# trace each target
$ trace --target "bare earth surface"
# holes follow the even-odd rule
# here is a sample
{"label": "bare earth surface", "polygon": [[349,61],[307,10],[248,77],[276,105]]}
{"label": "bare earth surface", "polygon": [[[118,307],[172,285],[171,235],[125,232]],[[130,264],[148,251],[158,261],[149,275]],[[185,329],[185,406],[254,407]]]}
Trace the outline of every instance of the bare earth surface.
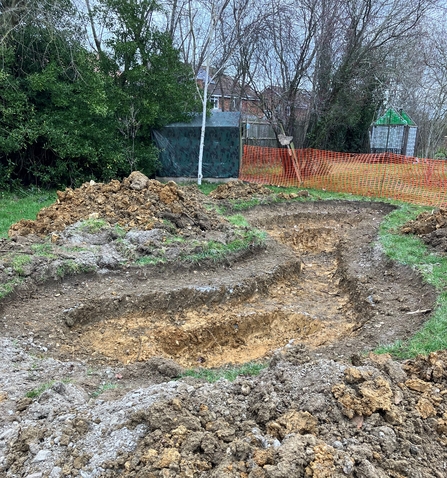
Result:
{"label": "bare earth surface", "polygon": [[419,215],[415,220],[408,222],[402,230],[403,233],[417,235],[430,247],[439,253],[444,254],[447,252],[447,209],[443,208],[430,212],[426,212]]}
{"label": "bare earth surface", "polygon": [[[122,183],[92,184],[59,195],[59,203],[40,214],[37,223],[22,222],[10,229],[11,239],[0,243],[0,285],[19,279],[20,285],[0,303],[0,477],[238,477],[253,478],[306,477],[447,477],[447,356],[444,352],[402,363],[368,353],[378,345],[410,337],[428,318],[437,297],[415,272],[385,258],[376,240],[379,223],[393,208],[387,204],[359,202],[294,202],[278,202],[261,187],[230,183],[209,199],[192,187],[167,186],[135,175]],[[261,197],[263,204],[243,213],[250,225],[268,233],[265,244],[256,243],[219,261],[197,259],[209,241],[225,245],[238,238],[238,230],[215,212],[221,203],[235,198]],[[258,377],[241,376],[232,383],[222,379],[212,384],[188,377],[179,378],[185,369],[226,367],[253,361],[268,365]],[[97,231],[86,230],[80,221],[90,218],[108,222]],[[18,269],[16,257],[31,256]],[[135,265],[143,259],[155,265]]]}

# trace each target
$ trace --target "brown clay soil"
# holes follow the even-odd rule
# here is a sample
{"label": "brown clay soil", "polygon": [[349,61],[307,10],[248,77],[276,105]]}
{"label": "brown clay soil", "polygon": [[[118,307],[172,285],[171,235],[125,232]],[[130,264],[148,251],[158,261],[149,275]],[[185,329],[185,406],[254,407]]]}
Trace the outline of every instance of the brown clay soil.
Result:
{"label": "brown clay soil", "polygon": [[[402,363],[368,353],[379,345],[410,337],[428,319],[437,295],[415,272],[386,258],[376,240],[380,220],[394,208],[388,204],[340,201],[298,202],[289,197],[267,196],[262,187],[230,183],[209,199],[193,188],[161,184],[135,174],[122,183],[84,185],[81,189],[58,194],[59,203],[40,213],[37,222],[21,222],[10,229],[11,240],[2,241],[2,283],[16,274],[13,258],[18,254],[34,255],[18,288],[1,303],[0,402],[0,477],[233,477],[256,478],[303,477],[447,477],[447,355],[441,352]],[[250,226],[267,232],[265,244],[254,242],[243,250],[216,260],[206,258],[190,260],[191,254],[204,252],[206,240],[228,245],[241,232],[215,212],[237,189],[239,198],[268,197],[262,204],[243,213]],[[241,376],[232,383],[222,379],[213,384],[182,376],[185,369],[226,368],[248,362],[267,364],[260,376]],[[66,262],[89,266],[89,274],[55,274]],[[90,218],[108,222],[98,232],[87,231],[77,222]],[[165,259],[153,265],[135,266],[140,258]],[[52,257],[37,257],[43,243]],[[25,393],[47,385],[34,394]]]}
{"label": "brown clay soil", "polygon": [[447,209],[441,208],[427,212],[421,213],[415,220],[408,223],[402,228],[402,232],[406,234],[412,234],[417,235],[431,248],[439,253],[444,254],[447,252]]}

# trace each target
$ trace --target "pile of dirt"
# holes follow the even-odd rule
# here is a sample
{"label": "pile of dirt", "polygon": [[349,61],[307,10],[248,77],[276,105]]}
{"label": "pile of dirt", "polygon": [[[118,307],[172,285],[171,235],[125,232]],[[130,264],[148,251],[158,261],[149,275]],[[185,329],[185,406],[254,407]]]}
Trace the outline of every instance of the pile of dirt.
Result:
{"label": "pile of dirt", "polygon": [[[445,354],[433,354],[402,366],[388,357],[370,355],[361,366],[317,360],[306,349],[292,348],[275,357],[268,370],[258,379],[241,378],[223,390],[222,385],[213,387],[195,387],[194,394],[185,394],[136,412],[131,419],[132,428],[141,424],[148,430],[132,453],[123,453],[118,459],[106,464],[110,468],[102,475],[111,477],[164,476],[205,476],[218,478],[243,477],[254,478],[307,477],[323,478],[346,477],[394,478],[411,477],[442,477],[447,464],[445,452],[447,425]],[[412,371],[425,368],[426,362],[435,365],[441,373],[437,375],[424,375],[424,381]]]}
{"label": "pile of dirt", "polygon": [[[134,172],[121,182],[114,180],[107,184],[89,182],[74,190],[69,188],[65,192],[57,191],[58,199],[54,204],[41,210],[34,221],[22,220],[12,225],[8,233],[11,239],[0,239],[0,298],[20,289],[28,289],[49,279],[59,280],[70,275],[120,269],[146,265],[178,262],[186,265],[198,260],[205,260],[210,249],[214,260],[219,260],[218,251],[233,243],[244,243],[246,247],[262,247],[263,240],[245,229],[231,224],[211,207],[207,209],[205,205],[209,200],[195,187],[181,187],[172,181],[165,184],[149,179],[140,172]],[[228,263],[246,251],[241,247],[225,259]]]}
{"label": "pile of dirt", "polygon": [[[443,478],[447,467],[447,408],[445,397],[447,392],[446,353],[438,353],[401,364],[385,356],[357,357],[355,366],[348,362],[321,359],[303,346],[288,346],[275,354],[268,368],[257,377],[241,376],[231,383],[224,380],[211,384],[190,378],[138,388],[118,398],[105,394],[93,401],[83,388],[70,382],[58,380],[37,398],[20,398],[0,428],[0,472],[6,477],[27,476],[59,478],[65,477],[116,478],[120,477],[243,478],[340,478],[344,477],[361,478]],[[149,380],[155,369],[169,369],[164,379],[182,372],[166,363],[154,361],[144,369]],[[22,364],[29,359],[16,345],[15,350],[7,347],[9,360],[17,360],[19,351],[21,359],[16,368],[16,375],[20,375]],[[109,370],[109,376],[125,377],[126,373]],[[10,403],[12,397],[5,397],[2,404]],[[70,364],[80,373],[79,365]],[[54,374],[55,363],[49,367]]]}
{"label": "pile of dirt", "polygon": [[438,252],[445,253],[447,252],[447,209],[441,208],[430,212],[423,212],[414,220],[409,222],[402,227],[401,232],[405,234],[412,234],[420,236],[424,243],[431,247]]}
{"label": "pile of dirt", "polygon": [[268,196],[273,194],[271,190],[261,184],[247,183],[238,180],[236,181],[231,181],[227,183],[219,185],[215,190],[210,193],[210,197],[220,200],[225,199],[240,199],[257,197]]}
{"label": "pile of dirt", "polygon": [[212,211],[207,211],[203,205],[203,198],[198,191],[191,188],[181,188],[173,181],[163,184],[155,180],[150,180],[143,174],[139,172],[134,172],[121,182],[114,180],[107,184],[91,182],[83,184],[80,188],[74,190],[70,188],[63,192],[57,191],[58,199],[56,203],[39,211],[36,221],[22,220],[10,227],[8,236],[44,235],[62,231],[67,227],[81,220],[85,220],[89,218],[99,218],[105,220],[111,225],[118,225],[127,230],[132,229],[149,230],[159,227],[164,221],[168,221],[178,229],[219,230],[224,226],[225,221]]}

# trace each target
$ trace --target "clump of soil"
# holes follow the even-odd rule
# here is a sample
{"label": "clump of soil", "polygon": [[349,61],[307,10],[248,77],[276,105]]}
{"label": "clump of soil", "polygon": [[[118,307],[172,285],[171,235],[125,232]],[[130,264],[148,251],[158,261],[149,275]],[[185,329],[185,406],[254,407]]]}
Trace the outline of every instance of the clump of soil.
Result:
{"label": "clump of soil", "polygon": [[67,227],[81,220],[92,218],[100,218],[106,221],[111,225],[117,224],[126,230],[133,229],[150,230],[161,226],[164,220],[170,221],[177,230],[187,229],[210,230],[222,229],[225,224],[225,220],[212,211],[207,211],[203,206],[197,191],[193,193],[191,188],[181,188],[173,181],[163,184],[155,180],[150,180],[140,172],[134,172],[122,182],[114,180],[107,184],[89,182],[74,190],[70,188],[63,192],[57,191],[58,198],[56,203],[39,211],[36,221],[22,220],[12,226],[7,234],[11,237],[16,236],[25,236],[30,234],[43,235],[62,231]]}
{"label": "clump of soil", "polygon": [[[360,366],[318,360],[303,349],[289,348],[276,356],[267,371],[258,379],[244,377],[225,387],[195,387],[194,394],[184,394],[134,413],[131,420],[132,426],[145,426],[148,431],[132,453],[125,453],[107,466],[111,467],[104,476],[185,476],[275,478],[288,476],[324,478],[343,477],[400,478],[406,476],[442,476],[445,462],[446,403],[443,399],[447,386],[445,374],[436,384],[426,376],[424,381],[412,375],[411,370],[427,360],[423,358],[403,366],[386,356],[378,357],[372,355]],[[440,357],[430,356],[428,360],[438,362]],[[304,357],[303,361],[293,362],[295,356]]]}
{"label": "clump of soil", "polygon": [[438,252],[445,253],[447,252],[447,209],[441,208],[431,212],[423,212],[414,220],[409,222],[402,227],[401,232],[405,234],[414,234],[420,236],[424,243],[431,247]]}
{"label": "clump of soil", "polygon": [[264,196],[268,196],[272,194],[272,191],[261,184],[247,183],[237,180],[239,181],[231,181],[227,183],[219,185],[215,190],[210,193],[210,197],[221,200],[222,199],[240,199]]}
{"label": "clump of soil", "polygon": [[[77,362],[65,366],[64,372],[76,370],[76,383],[57,380],[36,398],[17,398],[8,379],[2,382],[7,388],[0,403],[5,418],[0,426],[0,471],[5,477],[28,476],[113,478],[164,477],[199,478],[324,478],[363,477],[367,478],[444,477],[446,468],[447,422],[445,353],[437,353],[400,364],[385,356],[362,357],[357,365],[319,358],[313,351],[301,346],[288,346],[275,353],[268,367],[258,377],[240,376],[233,382],[222,380],[212,384],[189,378],[167,382],[182,371],[171,362],[153,359],[139,370],[146,378],[145,386],[133,389],[123,396],[104,393],[93,399],[85,390],[86,380],[80,386],[79,375],[86,372]],[[36,368],[18,343],[14,348],[4,342],[1,373],[16,363],[14,377],[22,377],[28,367],[35,374],[46,367],[45,374],[55,374],[56,364],[45,359]],[[109,370],[102,376],[115,385],[137,371],[130,368],[121,372]],[[6,410],[14,403],[11,416]]]}
{"label": "clump of soil", "polygon": [[[149,179],[141,172],[134,172],[121,182],[114,180],[107,184],[89,182],[74,190],[58,191],[57,202],[39,212],[36,220],[22,220],[11,226],[8,233],[11,239],[0,240],[0,298],[19,288],[29,288],[31,283],[41,283],[49,279],[59,279],[72,274],[121,269],[137,265],[157,264],[178,261],[183,263],[205,257],[211,246],[215,252],[213,260],[218,260],[218,250],[223,249],[231,243],[245,241],[245,247],[262,246],[262,239],[254,236],[246,241],[250,232],[231,224],[211,208],[205,209],[206,197],[196,188],[179,186],[172,181],[165,184]],[[234,251],[234,256],[244,253],[244,247]]]}

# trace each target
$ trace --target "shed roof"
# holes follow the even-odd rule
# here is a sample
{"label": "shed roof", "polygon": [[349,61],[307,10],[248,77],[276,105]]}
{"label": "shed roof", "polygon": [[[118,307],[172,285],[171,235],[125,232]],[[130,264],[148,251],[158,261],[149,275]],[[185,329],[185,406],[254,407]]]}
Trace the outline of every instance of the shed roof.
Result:
{"label": "shed roof", "polygon": [[409,126],[416,126],[416,125],[411,118],[406,112],[401,109],[398,112],[395,108],[391,107],[385,112],[385,114],[378,118],[373,124],[375,126],[402,126],[400,125]]}

